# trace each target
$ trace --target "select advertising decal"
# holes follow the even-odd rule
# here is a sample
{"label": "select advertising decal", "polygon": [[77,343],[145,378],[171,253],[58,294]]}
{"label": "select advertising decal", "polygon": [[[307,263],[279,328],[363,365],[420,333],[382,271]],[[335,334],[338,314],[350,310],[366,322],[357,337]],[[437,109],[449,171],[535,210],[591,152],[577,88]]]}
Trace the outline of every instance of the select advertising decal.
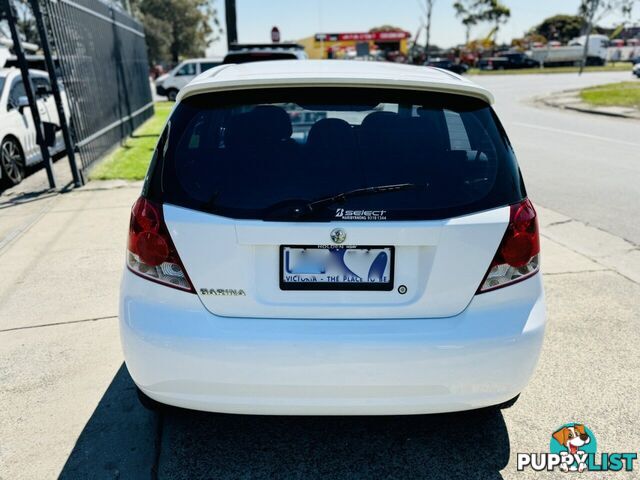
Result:
{"label": "select advertising decal", "polygon": [[630,472],[634,470],[638,456],[637,452],[597,452],[597,440],[592,430],[582,423],[567,423],[550,434],[549,453],[517,453],[517,470],[522,471],[529,469],[536,471],[543,471],[574,472],[578,473],[590,471],[597,472]]}

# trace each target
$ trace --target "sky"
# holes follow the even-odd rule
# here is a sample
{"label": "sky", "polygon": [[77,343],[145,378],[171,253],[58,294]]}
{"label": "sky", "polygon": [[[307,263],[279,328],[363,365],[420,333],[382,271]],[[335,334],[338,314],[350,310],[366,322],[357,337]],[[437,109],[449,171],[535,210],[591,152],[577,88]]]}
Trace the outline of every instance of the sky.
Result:
{"label": "sky", "polygon": [[[283,41],[296,40],[321,32],[328,33],[367,31],[374,26],[389,24],[403,28],[415,36],[421,22],[423,0],[236,0],[238,36],[241,43],[270,42],[270,34],[272,26],[278,26]],[[501,26],[498,41],[509,41],[514,37],[522,36],[524,32],[547,17],[559,13],[575,14],[581,0],[502,0],[511,10],[511,17],[506,25]],[[431,43],[445,48],[464,42],[464,30],[453,9],[453,0],[435,0],[432,16],[432,26]],[[226,38],[212,45],[208,51],[209,56],[222,55],[226,52]],[[481,25],[472,30],[472,37],[484,37],[492,27],[488,25]],[[606,26],[619,23],[622,19],[618,16],[609,16],[601,23]],[[216,0],[216,7],[224,24],[224,0]],[[640,21],[640,6],[636,5],[631,20]],[[419,38],[424,44],[424,30]]]}

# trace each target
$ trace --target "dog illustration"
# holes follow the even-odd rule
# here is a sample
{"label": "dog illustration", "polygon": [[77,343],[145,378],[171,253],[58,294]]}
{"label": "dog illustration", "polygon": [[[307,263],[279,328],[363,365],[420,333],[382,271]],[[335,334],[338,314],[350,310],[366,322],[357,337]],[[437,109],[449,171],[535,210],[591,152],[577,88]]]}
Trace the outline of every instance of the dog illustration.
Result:
{"label": "dog illustration", "polygon": [[[575,424],[572,426],[564,427],[552,434],[553,438],[557,440],[560,444],[566,448],[568,453],[573,455],[586,453],[579,448],[592,441],[586,432],[583,424]],[[581,472],[585,470],[586,466],[585,462],[574,462],[570,467],[565,463],[562,464],[563,471],[576,471]]]}

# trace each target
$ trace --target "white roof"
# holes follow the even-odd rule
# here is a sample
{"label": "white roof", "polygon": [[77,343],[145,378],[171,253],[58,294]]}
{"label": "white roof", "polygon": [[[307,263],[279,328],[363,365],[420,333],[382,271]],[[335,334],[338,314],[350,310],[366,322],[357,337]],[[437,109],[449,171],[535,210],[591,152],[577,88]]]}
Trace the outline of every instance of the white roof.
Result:
{"label": "white roof", "polygon": [[191,58],[183,60],[180,64],[198,62],[222,62],[224,59],[224,57],[219,56],[217,57],[205,57]]}
{"label": "white roof", "polygon": [[433,67],[415,66],[383,62],[368,62],[337,60],[278,60],[225,65],[206,71],[194,79],[178,93],[178,101],[194,94],[217,91],[245,89],[308,86],[380,87],[453,93],[472,96],[493,104],[493,95],[486,89],[454,73]]}
{"label": "white roof", "polygon": [[[12,73],[21,74],[21,70],[16,67],[10,67],[6,68],[0,68],[0,77],[5,77]],[[44,71],[45,70],[33,69],[29,69],[29,71],[32,75],[39,76],[48,76],[48,72]]]}

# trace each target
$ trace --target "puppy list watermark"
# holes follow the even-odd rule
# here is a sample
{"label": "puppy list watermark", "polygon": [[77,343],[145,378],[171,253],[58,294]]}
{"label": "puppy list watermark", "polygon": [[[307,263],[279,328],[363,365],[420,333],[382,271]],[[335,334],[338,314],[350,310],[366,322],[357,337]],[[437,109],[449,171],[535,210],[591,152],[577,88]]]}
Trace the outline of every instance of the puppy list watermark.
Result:
{"label": "puppy list watermark", "polygon": [[568,423],[552,433],[550,443],[550,453],[517,453],[517,471],[523,471],[530,468],[535,471],[560,471],[567,472],[602,471],[615,472],[624,471],[628,472],[633,471],[638,456],[637,452],[617,452],[611,453],[603,452],[598,455],[596,438],[591,430],[583,424],[577,423]]}

